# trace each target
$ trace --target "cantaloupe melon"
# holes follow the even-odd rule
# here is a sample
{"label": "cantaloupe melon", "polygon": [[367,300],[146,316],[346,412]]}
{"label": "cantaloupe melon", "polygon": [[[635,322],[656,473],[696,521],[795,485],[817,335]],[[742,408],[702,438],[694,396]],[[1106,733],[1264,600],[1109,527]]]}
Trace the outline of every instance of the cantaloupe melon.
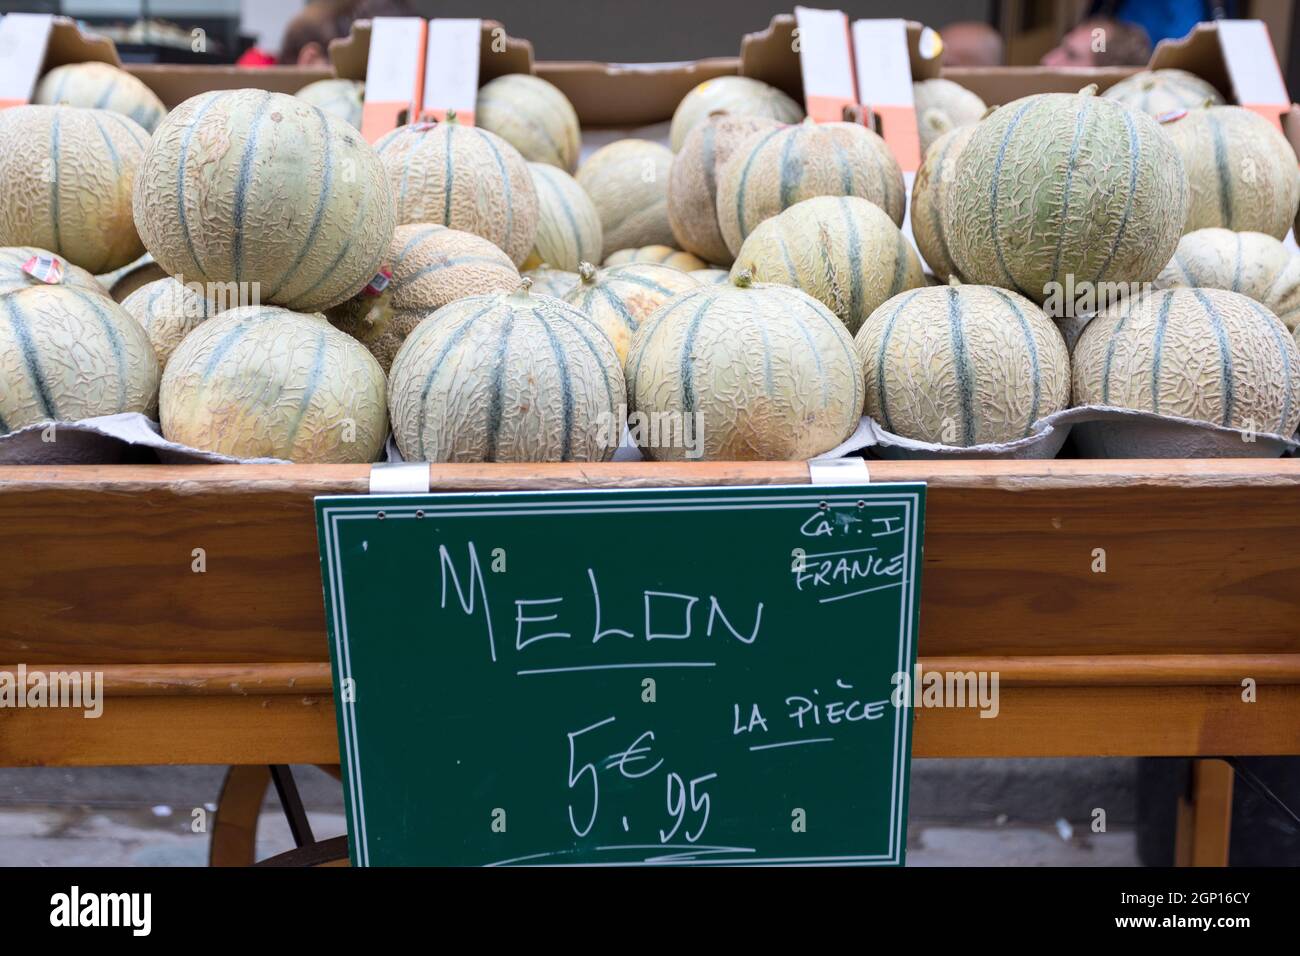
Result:
{"label": "cantaloupe melon", "polygon": [[723,238],[718,222],[717,207],[718,174],[737,147],[755,133],[780,128],[779,121],[766,117],[715,114],[696,124],[673,159],[668,185],[668,213],[670,226],[679,246],[709,262],[729,265],[735,257]]}
{"label": "cantaloupe melon", "polygon": [[1003,105],[979,124],[961,152],[942,210],[949,249],[959,273],[969,281],[1011,288],[1040,303],[1072,277],[1075,286],[1152,281],[1170,258],[1181,234],[1188,200],[1186,177],[1176,150],[1153,118],[1112,101],[1096,97],[1091,86],[1079,94],[1037,94]]}
{"label": "cantaloupe melon", "polygon": [[399,351],[391,372],[390,401],[394,438],[407,461],[519,462],[608,460],[620,442],[626,398],[623,375],[617,354],[599,327],[584,313],[550,297],[529,295],[527,279],[517,292],[467,298],[448,305],[420,324]]}
{"label": "cantaloupe melon", "polygon": [[[55,255],[47,250],[29,246],[0,247],[0,295],[26,288],[54,284],[80,289],[96,294],[108,296],[108,291],[91,273]],[[58,282],[48,282],[40,276],[39,263],[33,265],[33,272],[26,271],[26,265],[34,259],[48,259],[57,260],[59,273]]]}
{"label": "cantaloupe melon", "polygon": [[1300,206],[1300,170],[1295,153],[1283,135],[1262,116],[1238,106],[1219,106],[1189,111],[1163,123],[1162,128],[1181,156],[1190,185],[1190,202],[1184,232],[1215,226],[1240,231],[1258,231],[1283,240]]}
{"label": "cantaloupe melon", "polygon": [[688,274],[702,284],[707,285],[715,285],[719,284],[730,283],[731,279],[729,270],[713,268],[694,270]]}
{"label": "cantaloupe melon", "polygon": [[942,210],[954,175],[958,158],[976,128],[972,125],[947,132],[934,141],[932,150],[928,150],[915,178],[911,199],[911,223],[912,233],[920,253],[935,276],[945,283],[956,271],[949,248]]}
{"label": "cantaloupe melon", "polygon": [[144,329],[122,308],[103,295],[66,285],[42,285],[0,295],[0,435],[41,421],[68,421],[129,412],[152,415],[157,406],[160,369]]}
{"label": "cantaloupe melon", "polygon": [[1100,314],[1087,325],[1074,349],[1074,403],[1108,405],[1204,421],[1231,428],[1291,436],[1300,424],[1300,352],[1284,324],[1263,306],[1244,295],[1217,289],[1171,289],[1152,293],[1131,304]]}
{"label": "cantaloupe melon", "polygon": [[107,63],[90,61],[63,65],[51,69],[37,85],[32,100],[35,104],[59,105],[106,110],[128,117],[150,134],[166,114],[166,107],[156,94],[137,78],[124,70]]}
{"label": "cantaloupe melon", "polygon": [[475,115],[477,125],[496,134],[509,143],[528,161],[547,164],[570,173],[577,167],[581,138],[579,119],[570,101],[557,87],[539,77],[527,74],[507,74],[491,80],[479,90]]}
{"label": "cantaloupe melon", "polygon": [[1212,84],[1187,71],[1169,68],[1140,72],[1121,81],[1108,88],[1103,96],[1158,118],[1168,113],[1184,109],[1198,109],[1210,105],[1222,105],[1224,98]]}
{"label": "cantaloupe melon", "polygon": [[691,90],[680,102],[674,113],[670,129],[670,143],[674,153],[681,150],[690,132],[712,114],[722,112],[735,116],[761,117],[785,123],[796,123],[804,119],[804,111],[796,101],[779,89],[749,77],[724,76],[702,82]]}
{"label": "cantaloupe melon", "polygon": [[660,307],[681,293],[697,289],[701,283],[686,273],[668,266],[641,262],[610,267],[599,270],[589,263],[583,263],[579,269],[580,282],[565,295],[565,301],[587,314],[599,325],[614,346],[621,362],[626,358],[634,334],[639,325]]}
{"label": "cantaloupe melon", "polygon": [[184,284],[172,277],[165,277],[146,284],[129,295],[122,303],[123,309],[136,319],[145,330],[152,345],[160,368],[165,368],[172,354],[189,332],[216,313],[216,308],[206,299],[200,286]]}
{"label": "cantaloupe melon", "polygon": [[821,196],[799,202],[760,224],[746,239],[731,270],[732,277],[746,271],[765,282],[794,286],[814,297],[838,316],[852,335],[879,305],[896,294],[926,284],[921,263],[897,226],[879,206],[858,197]]}
{"label": "cantaloupe melon", "polygon": [[926,156],[930,147],[940,136],[950,131],[973,125],[979,121],[988,107],[978,95],[949,79],[935,78],[913,83],[913,93],[922,157]]}
{"label": "cantaloupe melon", "polygon": [[745,238],[761,223],[798,202],[818,196],[857,196],[879,205],[900,227],[904,219],[906,194],[901,169],[881,137],[861,125],[840,122],[817,125],[806,123],[753,134],[737,148],[719,174],[716,204],[721,234],[733,255],[738,253]]}
{"label": "cantaloupe melon", "polygon": [[743,273],[727,286],[708,286],[675,297],[639,326],[626,366],[630,407],[651,425],[641,432],[638,443],[646,455],[657,460],[681,460],[697,456],[710,460],[799,460],[821,455],[846,439],[858,424],[863,402],[863,379],[850,336],[840,321],[818,301],[791,287],[753,283]]}
{"label": "cantaloupe melon", "polygon": [[654,245],[631,249],[618,250],[605,258],[604,266],[611,266],[635,263],[650,263],[668,266],[686,272],[690,272],[707,268],[707,263],[690,253],[664,245]]}
{"label": "cantaloupe melon", "polygon": [[954,447],[1009,442],[1029,436],[1033,422],[1070,405],[1070,360],[1059,330],[1037,305],[1021,295],[997,287],[954,285],[915,289],[887,301],[866,320],[854,341],[866,376],[866,413],[890,432],[916,440]]}
{"label": "cantaloupe melon", "polygon": [[326,313],[332,323],[365,344],[387,373],[398,349],[418,323],[435,311],[456,300],[472,296],[517,289],[521,277],[505,252],[484,238],[435,224],[411,224],[397,227],[384,267],[392,274],[382,292],[371,288]]}
{"label": "cantaloupe melon", "polygon": [[580,277],[576,271],[571,272],[552,268],[544,265],[522,272],[522,277],[530,279],[531,284],[531,292],[535,295],[544,295],[561,298],[580,282]]}
{"label": "cantaloupe melon", "polygon": [[523,264],[532,250],[538,227],[538,198],[527,163],[512,145],[487,130],[459,125],[453,114],[443,123],[419,123],[396,128],[374,144],[386,171],[397,208],[397,223],[440,223],[451,228],[480,235],[502,248],[517,267]]}
{"label": "cantaloupe melon", "polygon": [[150,252],[168,274],[203,284],[235,283],[236,301],[275,304],[302,311],[315,311],[340,303],[358,292],[372,279],[393,235],[394,208],[381,163],[356,129],[295,97],[255,90],[205,92],[182,103],[158,126],[139,171],[134,192],[135,221]]}
{"label": "cantaloupe melon", "polygon": [[335,78],[315,81],[297,91],[296,96],[358,129],[361,127],[364,101],[364,83],[356,80]]}
{"label": "cantaloupe melon", "polygon": [[162,431],[170,441],[241,458],[274,457],[304,463],[365,463],[377,460],[388,432],[384,374],[375,360],[358,341],[331,326],[322,316],[301,314],[273,306],[247,306],[228,311],[198,324],[173,353],[162,377],[160,404]]}
{"label": "cantaloupe melon", "polygon": [[1173,258],[1157,278],[1156,285],[1160,289],[1182,287],[1223,289],[1244,294],[1264,305],[1290,328],[1296,328],[1300,321],[1300,258],[1271,236],[1255,232],[1233,232],[1225,229],[1211,228],[1190,232],[1181,239]]}
{"label": "cantaloupe melon", "polygon": [[564,271],[575,271],[580,262],[599,259],[603,248],[603,237],[599,212],[585,190],[566,172],[552,165],[530,161],[529,168],[539,201],[539,222],[533,249],[523,267],[529,269],[545,264]]}
{"label": "cantaloupe melon", "polygon": [[577,181],[591,197],[600,215],[603,237],[602,258],[618,250],[646,245],[671,245],[674,241],[667,215],[667,187],[673,155],[666,147],[646,140],[624,139],[604,146],[590,156],[577,172]]}
{"label": "cantaloupe melon", "polygon": [[31,105],[0,110],[0,246],[38,246],[96,274],[111,271],[136,259],[145,251],[132,218],[131,196],[133,180],[149,141],[148,134],[137,124],[115,112],[63,106]]}

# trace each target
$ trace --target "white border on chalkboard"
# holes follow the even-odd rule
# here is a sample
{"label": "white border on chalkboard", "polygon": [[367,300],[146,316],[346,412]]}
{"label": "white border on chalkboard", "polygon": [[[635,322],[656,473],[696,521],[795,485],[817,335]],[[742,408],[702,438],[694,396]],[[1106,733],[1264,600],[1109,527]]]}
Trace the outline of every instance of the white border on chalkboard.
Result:
{"label": "white border on chalkboard", "polygon": [[[897,673],[910,673],[913,641],[913,589],[909,576],[914,558],[919,562],[919,491],[874,494],[878,486],[867,486],[874,492],[864,500],[859,493],[834,493],[828,489],[749,498],[729,497],[623,499],[619,504],[593,505],[590,501],[566,499],[517,501],[512,498],[533,495],[537,492],[504,492],[483,494],[483,501],[440,505],[422,496],[402,496],[403,504],[387,505],[372,503],[323,507],[330,596],[335,622],[335,655],[340,681],[352,678],[338,536],[339,521],[376,518],[383,511],[386,520],[414,519],[418,510],[425,517],[449,517],[586,514],[714,510],[778,510],[805,507],[811,502],[846,503],[862,500],[866,507],[903,504],[905,510],[904,575],[900,605],[900,635]],[[786,857],[565,863],[549,864],[559,866],[690,866],[785,865],[826,866],[850,864],[873,865],[899,865],[903,856],[905,818],[901,811],[907,751],[902,744],[908,729],[903,720],[911,708],[895,708],[889,847],[887,854],[810,857]],[[348,766],[350,826],[358,866],[370,866],[356,725],[356,707],[347,707],[340,722],[344,730],[344,758]],[[584,495],[621,494],[619,489],[596,489],[575,493]],[[730,491],[765,490],[763,486],[734,486]]]}

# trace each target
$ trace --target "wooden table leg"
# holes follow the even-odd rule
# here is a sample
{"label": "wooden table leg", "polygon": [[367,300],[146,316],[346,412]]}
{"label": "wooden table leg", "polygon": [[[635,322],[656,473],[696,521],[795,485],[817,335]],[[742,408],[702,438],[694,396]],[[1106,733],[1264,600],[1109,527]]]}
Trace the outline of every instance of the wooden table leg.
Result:
{"label": "wooden table leg", "polygon": [[1234,777],[1232,766],[1220,759],[1198,759],[1193,761],[1190,795],[1179,799],[1176,842],[1175,864],[1179,866],[1228,866]]}

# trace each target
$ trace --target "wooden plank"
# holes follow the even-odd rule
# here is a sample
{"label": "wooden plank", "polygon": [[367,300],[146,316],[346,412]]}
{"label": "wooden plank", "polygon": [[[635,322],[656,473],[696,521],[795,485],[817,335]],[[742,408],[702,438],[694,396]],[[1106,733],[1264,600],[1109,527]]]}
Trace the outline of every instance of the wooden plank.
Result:
{"label": "wooden plank", "polygon": [[[1272,755],[1300,753],[1300,685],[1283,685],[1262,690],[1257,703],[1243,704],[1235,687],[1109,687],[1102,693],[1091,687],[1012,686],[1001,688],[998,716],[983,719],[975,709],[919,709],[916,714],[913,754],[917,757]],[[107,700],[102,717],[88,720],[75,710],[0,710],[0,766],[64,766],[158,764],[206,764],[337,763],[339,758],[331,696],[270,694],[202,696],[129,696]]]}
{"label": "wooden plank", "polygon": [[1195,760],[1192,766],[1191,794],[1179,800],[1175,846],[1175,861],[1177,866],[1223,867],[1228,865],[1229,859],[1234,781],[1233,769],[1224,760]]}
{"label": "wooden plank", "polygon": [[[1222,653],[1264,655],[1300,653],[1300,557],[1299,460],[1222,459],[1202,461],[870,462],[873,481],[924,479],[929,482],[920,643],[922,655],[943,657]],[[314,494],[363,492],[367,486],[366,466],[122,466],[0,469],[0,660],[36,664],[234,664],[328,660],[312,505]],[[439,489],[458,490],[807,481],[803,463],[630,463],[597,465],[435,466],[430,471]],[[1093,573],[1096,549],[1105,549],[1106,573]],[[204,574],[191,569],[199,547],[207,563]]]}

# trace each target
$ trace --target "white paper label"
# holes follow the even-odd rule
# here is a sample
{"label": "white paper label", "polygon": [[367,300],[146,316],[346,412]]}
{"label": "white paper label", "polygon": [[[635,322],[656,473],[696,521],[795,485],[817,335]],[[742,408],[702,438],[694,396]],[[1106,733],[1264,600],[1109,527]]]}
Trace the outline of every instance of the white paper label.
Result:
{"label": "white paper label", "polygon": [[800,63],[805,97],[826,97],[854,99],[852,58],[848,40],[847,19],[842,11],[809,8],[796,6],[795,14],[799,37]]}
{"label": "white paper label", "polygon": [[439,18],[430,20],[426,59],[423,110],[455,110],[464,115],[473,114],[477,98],[482,25],[480,19],[456,18]]}
{"label": "white paper label", "polygon": [[377,103],[395,102],[408,103],[414,98],[422,53],[420,46],[423,22],[419,17],[381,17],[373,19],[368,57],[365,96],[367,101]]}
{"label": "white paper label", "polygon": [[27,102],[31,97],[43,63],[53,22],[52,15],[17,13],[11,13],[0,19],[0,103],[7,101]]}
{"label": "white paper label", "polygon": [[913,106],[912,81],[906,25],[902,19],[856,20],[852,26],[853,43],[856,53],[859,102],[869,106]]}
{"label": "white paper label", "polygon": [[1265,24],[1258,20],[1222,20],[1217,22],[1221,45],[1231,83],[1238,103],[1261,106],[1268,105],[1288,106],[1290,102],[1278,65],[1276,55]]}

